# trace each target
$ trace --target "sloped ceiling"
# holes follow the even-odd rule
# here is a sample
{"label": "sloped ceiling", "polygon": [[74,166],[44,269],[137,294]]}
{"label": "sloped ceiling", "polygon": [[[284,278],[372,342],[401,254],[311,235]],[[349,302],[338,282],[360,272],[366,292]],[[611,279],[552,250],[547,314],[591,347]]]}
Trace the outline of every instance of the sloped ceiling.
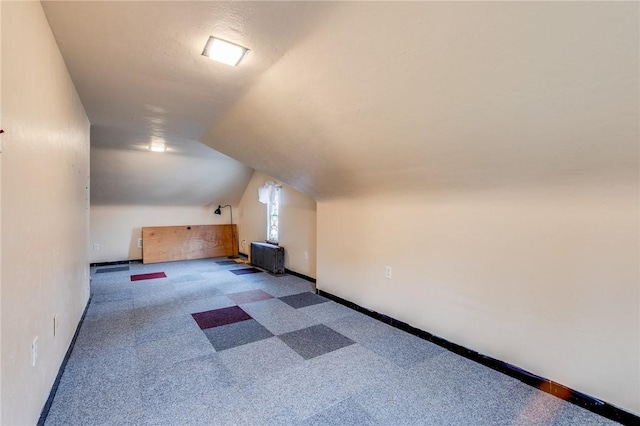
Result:
{"label": "sloped ceiling", "polygon": [[[184,147],[201,143],[244,164],[238,170],[246,174],[247,167],[269,174],[319,199],[348,196],[379,191],[430,190],[638,172],[639,3],[584,2],[364,2],[260,2],[256,3],[160,2],[46,2],[44,8],[94,128],[91,142],[106,152],[128,150],[141,157],[140,141],[157,135]],[[251,48],[247,61],[235,68],[209,61],[200,55],[208,35],[217,35]],[[102,158],[102,179],[125,186],[131,177],[124,167],[109,175],[113,158]],[[158,173],[179,174],[177,170],[149,166]]]}
{"label": "sloped ceiling", "polygon": [[[205,136],[213,124],[225,114],[260,75],[275,63],[323,13],[321,5],[298,6],[290,3],[158,2],[43,2],[44,10],[91,123],[91,204],[196,205],[238,203],[253,172],[251,168],[203,143]],[[241,67],[232,67],[214,62],[201,55],[205,43],[211,34],[254,48]],[[169,150],[162,154],[149,152],[148,147],[154,141],[165,142]]]}

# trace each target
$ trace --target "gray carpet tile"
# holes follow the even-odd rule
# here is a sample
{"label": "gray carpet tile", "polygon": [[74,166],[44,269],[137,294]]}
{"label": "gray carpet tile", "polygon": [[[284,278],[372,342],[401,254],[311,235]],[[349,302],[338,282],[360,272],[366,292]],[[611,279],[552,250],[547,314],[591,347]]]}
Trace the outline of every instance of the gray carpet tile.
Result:
{"label": "gray carpet tile", "polygon": [[485,402],[494,401],[499,401],[508,396],[509,392],[520,382],[506,375],[485,367],[480,364],[448,351],[443,351],[437,355],[415,365],[407,370],[407,375],[413,377],[426,388],[431,387],[438,389],[438,396],[454,398],[458,401],[464,401],[471,404],[476,400]]}
{"label": "gray carpet tile", "polygon": [[325,322],[326,325],[355,341],[360,343],[367,340],[389,333],[395,332],[394,328],[382,322],[358,312],[351,311],[351,315],[338,318],[338,319]]}
{"label": "gray carpet tile", "polygon": [[149,289],[145,289],[141,292],[136,290],[132,290],[133,298],[133,304],[135,308],[141,308],[149,306],[153,306],[173,304],[179,303],[175,290],[171,284],[168,288],[164,288],[153,291],[149,291]]}
{"label": "gray carpet tile", "polygon": [[232,374],[221,361],[216,353],[206,355],[178,362],[174,364],[161,366],[151,369],[140,375],[140,387],[142,399],[146,406],[152,409],[159,409],[165,405],[170,405],[177,402],[197,399],[199,396],[219,390],[226,390],[235,383]]}
{"label": "gray carpet tile", "polygon": [[[551,426],[603,425],[616,424],[603,418],[480,365],[328,300],[318,304],[310,282],[288,275],[277,277],[266,274],[235,276],[227,271],[234,265],[217,265],[222,258],[147,265],[130,264],[130,271],[99,273],[93,267],[91,287],[93,298],[47,418],[46,425],[317,425],[377,424],[382,425],[528,425]],[[193,313],[232,307],[240,303],[252,319],[219,327],[218,351],[192,318]],[[128,276],[162,270],[169,278],[131,282]],[[297,309],[279,299],[288,297]],[[275,298],[252,301],[269,295]]]}
{"label": "gray carpet tile", "polygon": [[253,319],[242,321],[217,327],[209,328],[202,330],[217,352],[221,351],[272,337],[273,334]]}
{"label": "gray carpet tile", "polygon": [[323,372],[327,379],[340,384],[345,390],[349,394],[361,389],[372,387],[379,383],[384,383],[388,378],[404,374],[402,370],[393,363],[358,344],[354,344],[309,360],[306,364],[309,368]]}
{"label": "gray carpet tile", "polygon": [[[572,404],[563,403],[561,408],[557,411],[556,411],[552,417],[554,426],[611,426],[618,425],[618,423],[604,418],[574,405]],[[538,416],[537,419],[542,418]],[[549,396],[551,395],[545,394],[545,395]]]}
{"label": "gray carpet tile", "polygon": [[236,275],[244,275],[249,274],[262,273],[263,271],[257,268],[253,267],[248,267],[250,268],[244,268],[232,269],[228,271]]}
{"label": "gray carpet tile", "polygon": [[74,347],[74,352],[81,354],[95,354],[120,348],[129,347],[135,345],[135,332],[133,326],[133,316],[129,313],[116,316],[110,315],[100,318],[86,318],[80,331]]}
{"label": "gray carpet tile", "polygon": [[268,419],[269,423],[278,424],[296,424],[311,416],[323,411],[348,398],[360,390],[368,388],[401,370],[385,359],[358,345],[352,345],[315,358],[277,373],[269,373],[253,381],[245,388],[248,399],[254,401],[253,409],[261,417]]}
{"label": "gray carpet tile", "polygon": [[261,287],[259,283],[252,281],[247,279],[247,275],[243,276],[226,276],[226,274],[224,279],[211,278],[209,279],[215,280],[215,286],[224,294],[228,294],[254,290],[261,289]]}
{"label": "gray carpet tile", "polygon": [[144,405],[143,414],[143,422],[139,425],[158,426],[191,426],[214,425],[259,425],[259,422],[239,420],[245,417],[245,408],[233,408],[238,405],[238,398],[242,397],[241,393],[231,394],[227,391],[217,391],[209,394],[203,394],[193,399],[175,402],[152,409],[149,405]]}
{"label": "gray carpet tile", "polygon": [[138,368],[143,371],[151,370],[151,369],[174,364],[186,360],[212,354],[216,351],[211,345],[206,337],[202,332],[197,333],[193,333],[174,335],[166,338],[144,342],[137,345],[137,352]]}
{"label": "gray carpet tile", "polygon": [[347,307],[332,301],[328,301],[325,303],[321,303],[299,308],[299,311],[316,320],[322,323],[326,323],[335,320],[352,315],[354,311]]}
{"label": "gray carpet tile", "polygon": [[70,379],[74,381],[86,381],[87,384],[94,380],[117,380],[122,373],[132,374],[136,366],[135,362],[136,358],[136,349],[134,345],[109,349],[94,353],[78,353],[74,352],[74,356],[69,359],[65,369],[65,373],[69,373],[66,379]]}
{"label": "gray carpet tile", "polygon": [[281,297],[280,296],[280,300],[295,308],[300,308],[317,304],[322,303],[328,302],[328,299],[310,292],[304,292],[302,293]]}
{"label": "gray carpet tile", "polygon": [[[119,279],[116,277],[109,277],[104,275],[102,276],[98,276],[98,278],[92,277],[91,284],[91,292],[93,295],[98,294],[104,294],[115,293],[127,290],[134,290],[130,282]],[[100,278],[104,278],[101,282]]]}
{"label": "gray carpet tile", "polygon": [[247,277],[249,279],[253,279],[256,284],[265,291],[275,297],[280,297],[298,294],[304,292],[309,292],[313,291],[313,287],[311,283],[305,280],[289,275],[279,277],[275,277],[268,274],[258,274]]}
{"label": "gray carpet tile", "polygon": [[[431,424],[452,426],[462,424],[477,424],[504,425],[529,424],[529,420],[524,414],[524,409],[530,401],[529,394],[535,390],[513,379],[449,352],[445,352],[398,374],[390,376],[384,384],[378,384],[363,390],[354,397],[371,415],[383,424],[395,424],[399,422],[410,424]],[[528,390],[523,395],[521,390]]]}
{"label": "gray carpet tile", "polygon": [[169,317],[203,311],[233,306],[234,302],[224,296],[211,296],[198,298],[184,297],[180,297],[174,288],[157,292],[148,292],[144,295],[136,296],[133,301],[136,315],[153,315],[157,317]]}
{"label": "gray carpet tile", "polygon": [[232,373],[239,383],[245,383],[265,376],[265,374],[272,374],[303,363],[304,359],[275,336],[223,351],[219,353],[220,358]]}
{"label": "gray carpet tile", "polygon": [[[128,289],[133,287],[129,279],[123,280],[122,274],[116,273],[114,274],[105,274],[91,275],[91,293],[106,293],[121,290]],[[128,273],[124,273],[124,276],[128,277]]]}
{"label": "gray carpet tile", "polygon": [[167,301],[157,302],[147,306],[135,307],[133,311],[133,315],[136,321],[141,321],[143,317],[147,322],[158,321],[183,315],[182,306],[174,301],[168,299]]}
{"label": "gray carpet tile", "polygon": [[130,285],[131,290],[135,305],[138,306],[144,305],[146,301],[152,301],[156,299],[164,297],[164,298],[172,301],[175,300],[175,285],[167,281],[163,283],[156,283],[153,287],[143,282],[135,285]]}
{"label": "gray carpet tile", "polygon": [[221,260],[214,262],[218,265],[226,266],[233,265],[243,265],[238,263],[233,260]]}
{"label": "gray carpet tile", "polygon": [[387,358],[398,365],[406,368],[415,365],[441,353],[446,351],[444,348],[399,330],[395,330],[387,334],[364,341],[362,345],[375,352]]}
{"label": "gray carpet tile", "polygon": [[218,309],[234,306],[234,302],[225,296],[215,296],[206,298],[190,300],[182,300],[176,310],[181,314],[186,314]]}
{"label": "gray carpet tile", "polygon": [[306,419],[300,423],[300,426],[329,426],[348,425],[371,426],[381,425],[363,409],[357,402],[347,399],[317,414]]}
{"label": "gray carpet tile", "polygon": [[99,268],[94,272],[98,274],[103,273],[107,273],[120,272],[129,271],[129,268],[130,269],[128,265],[123,265],[123,266],[103,267]]}
{"label": "gray carpet tile", "polygon": [[92,425],[115,424],[135,424],[140,421],[141,405],[139,383],[135,374],[135,352],[134,347],[101,352],[95,355],[79,355],[74,352],[75,356],[70,359],[64,374],[61,380],[52,406],[46,421],[46,425]]}
{"label": "gray carpet tile", "polygon": [[211,390],[194,395],[190,399],[173,401],[163,405],[143,404],[143,425],[189,426],[216,425],[246,425],[251,426],[268,425],[264,418],[257,417],[252,408],[251,401],[246,400],[243,392],[235,387],[229,387]]}
{"label": "gray carpet tile", "polygon": [[130,297],[125,299],[112,300],[99,302],[92,300],[88,310],[86,316],[91,318],[102,317],[109,315],[113,315],[117,316],[131,312],[133,305],[133,301]]}
{"label": "gray carpet tile", "polygon": [[60,400],[55,400],[46,419],[45,425],[52,426],[86,426],[111,425],[134,426],[142,423],[142,406],[139,396],[139,391],[129,383],[127,379],[123,379],[108,389],[100,392],[83,393],[76,388],[72,393],[63,395]]}
{"label": "gray carpet tile", "polygon": [[273,296],[260,289],[256,289],[258,290],[254,290],[236,293],[227,294],[226,296],[232,300],[238,305],[243,304],[250,303],[273,298]]}
{"label": "gray carpet tile", "polygon": [[180,334],[193,333],[200,330],[190,314],[184,314],[173,317],[161,319],[154,319],[144,316],[134,318],[135,328],[135,335],[136,343],[141,343],[154,340],[158,340]]}
{"label": "gray carpet tile", "polygon": [[258,417],[266,419],[267,424],[295,424],[339,402],[349,395],[339,384],[327,379],[323,372],[300,365],[281,372],[275,379],[268,381],[258,379],[250,383],[245,389],[248,398],[254,402],[252,409]]}
{"label": "gray carpet tile", "polygon": [[[472,396],[470,391],[466,393],[458,400],[453,403],[452,415],[446,418],[441,415],[443,425],[451,425],[465,417],[472,417],[485,423],[491,422],[496,424],[513,425],[533,425],[552,424],[556,414],[551,411],[546,411],[542,417],[538,417],[532,410],[537,405],[536,394],[547,395],[536,389],[519,382],[515,382],[508,385],[507,392],[497,391],[498,396],[492,395],[484,398],[480,396],[476,398]],[[595,423],[587,421],[583,421],[575,424],[593,425],[607,423]],[[450,402],[445,400],[439,408]],[[559,400],[564,407],[566,404]],[[485,396],[489,392],[484,392]]]}
{"label": "gray carpet tile", "polygon": [[278,299],[271,299],[243,305],[243,309],[266,328],[274,334],[278,335],[312,326],[318,324],[318,321],[311,318],[288,305]]}
{"label": "gray carpet tile", "polygon": [[186,301],[203,299],[218,296],[222,296],[223,292],[209,282],[205,281],[195,282],[174,284],[175,292],[175,296],[181,300],[179,301]]}
{"label": "gray carpet tile", "polygon": [[355,343],[351,340],[326,326],[321,324],[277,336],[286,344],[294,350],[305,359],[310,359]]}
{"label": "gray carpet tile", "polygon": [[402,424],[419,425],[417,424],[437,425],[437,419],[433,417],[438,411],[437,406],[448,402],[446,397],[441,398],[439,393],[440,387],[435,384],[427,386],[414,375],[404,374],[396,374],[387,376],[384,381],[362,389],[354,395],[354,399],[378,422],[385,425]]}
{"label": "gray carpet tile", "polygon": [[199,273],[208,274],[206,275],[211,274],[219,272],[221,268],[218,266],[211,267],[210,265],[207,267],[206,267],[198,269],[197,270]]}
{"label": "gray carpet tile", "polygon": [[186,274],[188,275],[169,276],[170,282],[175,283],[183,283],[188,282],[199,281],[204,279],[204,276],[201,274]]}
{"label": "gray carpet tile", "polygon": [[122,290],[110,292],[94,292],[92,296],[92,302],[95,303],[108,302],[124,300],[133,300],[133,294],[132,289],[128,288]]}
{"label": "gray carpet tile", "polygon": [[521,383],[514,390],[513,388],[503,403],[515,405],[517,401],[517,420],[513,424],[540,425],[569,426],[612,426],[618,424],[572,404],[569,404],[558,398]]}

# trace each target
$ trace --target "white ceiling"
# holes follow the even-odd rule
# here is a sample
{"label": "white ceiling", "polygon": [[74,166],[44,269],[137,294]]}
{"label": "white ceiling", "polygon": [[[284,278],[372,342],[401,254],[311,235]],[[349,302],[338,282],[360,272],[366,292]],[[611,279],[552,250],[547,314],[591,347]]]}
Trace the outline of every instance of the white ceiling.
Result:
{"label": "white ceiling", "polygon": [[[238,203],[253,171],[249,167],[201,143],[212,126],[242,95],[252,83],[284,54],[322,14],[320,5],[299,5],[291,3],[155,2],[44,2],[43,7],[92,125],[91,136],[91,204],[192,205]],[[236,68],[214,62],[200,55],[210,34],[256,49]],[[152,153],[147,149],[152,140],[164,140],[169,148],[166,154]]]}
{"label": "white ceiling", "polygon": [[[277,178],[319,199],[386,191],[471,187],[564,178],[575,175],[598,175],[638,170],[639,64],[639,3],[585,2],[229,2],[45,2],[45,11],[92,124],[92,202],[171,204],[238,201],[253,168]],[[250,47],[249,55],[237,69],[211,61],[199,55],[210,34]],[[173,152],[155,155],[144,150],[152,137],[164,138]]]}

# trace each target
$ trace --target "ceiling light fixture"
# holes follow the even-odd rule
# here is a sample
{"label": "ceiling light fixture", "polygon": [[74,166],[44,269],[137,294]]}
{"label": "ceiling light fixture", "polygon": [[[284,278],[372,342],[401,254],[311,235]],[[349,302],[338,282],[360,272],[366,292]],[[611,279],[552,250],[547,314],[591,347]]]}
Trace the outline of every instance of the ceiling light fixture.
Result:
{"label": "ceiling light fixture", "polygon": [[165,152],[166,150],[166,146],[156,145],[150,145],[149,147],[150,151],[155,152]]}
{"label": "ceiling light fixture", "polygon": [[248,53],[249,49],[231,42],[210,36],[203,51],[202,55],[219,62],[234,66],[237,66]]}

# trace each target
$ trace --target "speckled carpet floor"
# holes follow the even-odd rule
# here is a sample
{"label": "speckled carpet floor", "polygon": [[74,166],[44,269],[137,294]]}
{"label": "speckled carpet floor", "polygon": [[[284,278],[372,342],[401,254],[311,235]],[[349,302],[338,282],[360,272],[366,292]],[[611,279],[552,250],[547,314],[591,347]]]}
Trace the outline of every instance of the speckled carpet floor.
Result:
{"label": "speckled carpet floor", "polygon": [[266,273],[235,274],[230,271],[248,267],[219,260],[205,260],[96,268],[92,269],[91,303],[46,421],[47,425],[449,425],[607,425],[615,423],[450,352],[313,293],[311,284],[294,276],[274,277]]}

